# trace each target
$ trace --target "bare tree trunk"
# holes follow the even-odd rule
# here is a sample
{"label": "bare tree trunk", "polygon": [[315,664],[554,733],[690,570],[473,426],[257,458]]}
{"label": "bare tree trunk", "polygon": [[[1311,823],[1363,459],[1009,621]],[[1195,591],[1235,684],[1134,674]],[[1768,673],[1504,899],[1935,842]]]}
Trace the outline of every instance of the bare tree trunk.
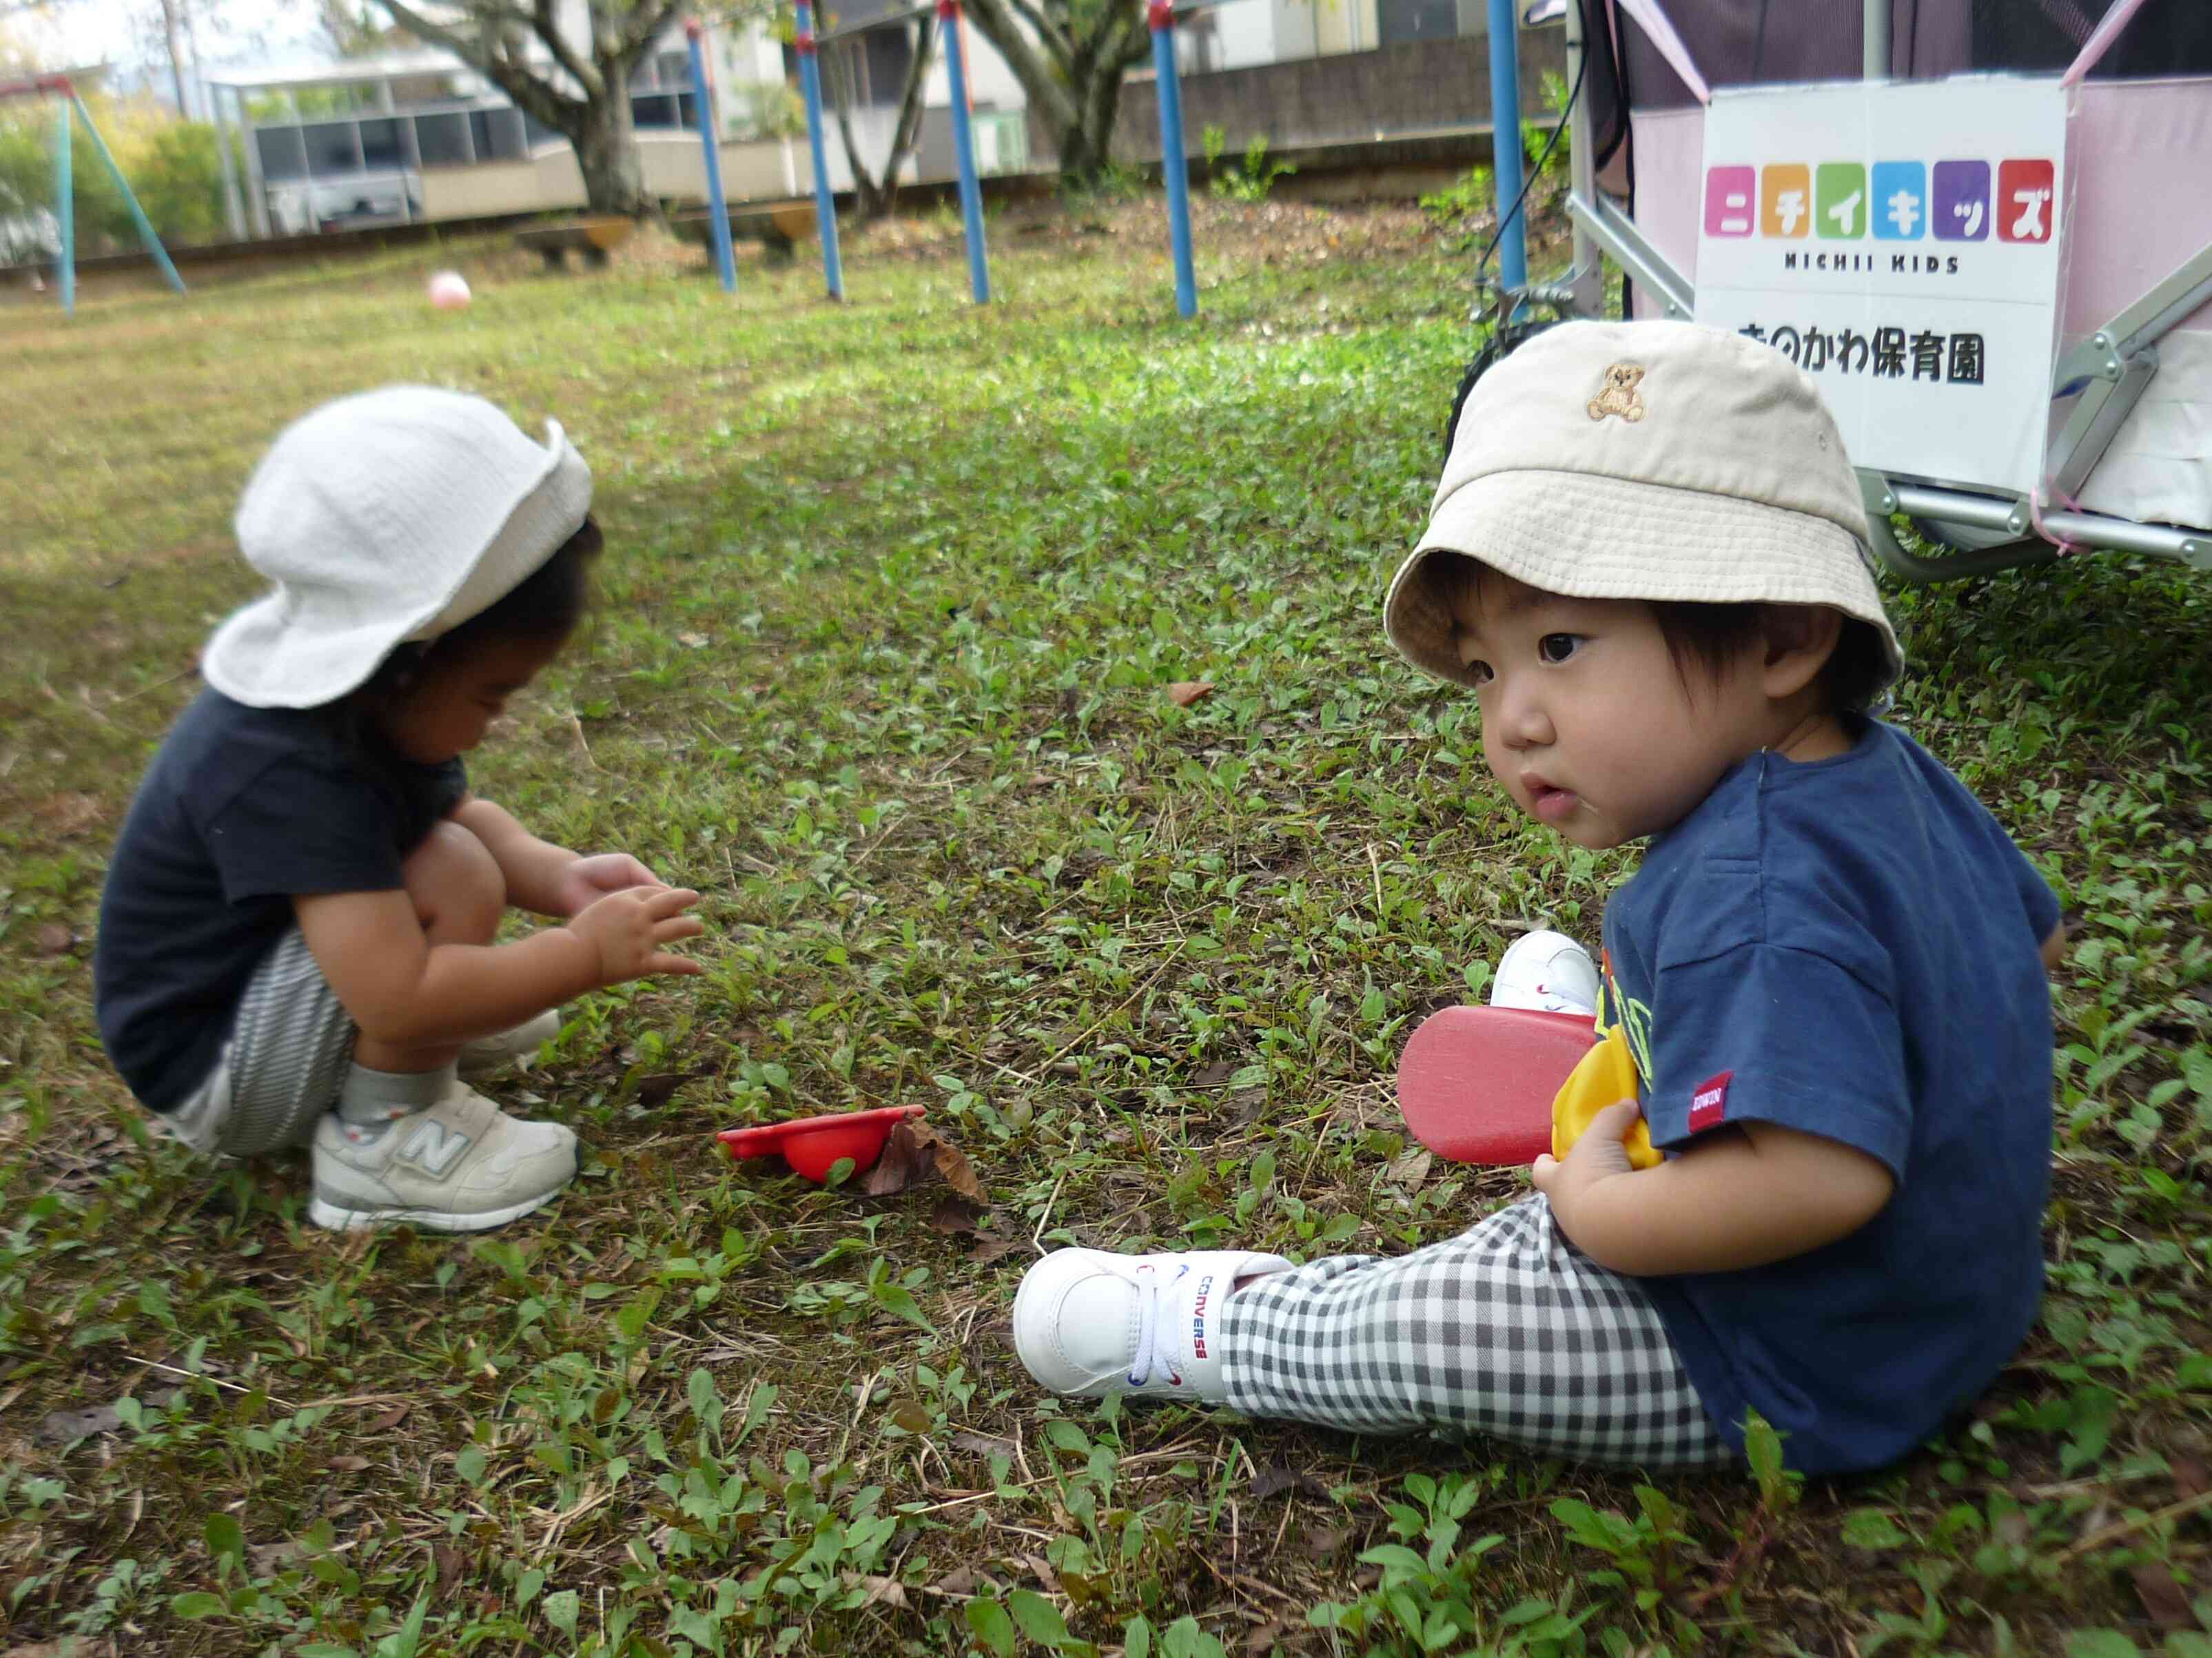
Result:
{"label": "bare tree trunk", "polygon": [[161,0],[165,37],[179,118],[185,120],[191,119],[191,112],[186,99],[178,14],[179,0]]}
{"label": "bare tree trunk", "polygon": [[1078,29],[1067,7],[1048,0],[969,0],[969,15],[1022,84],[1030,103],[1057,139],[1060,174],[1070,182],[1091,183],[1106,169],[1122,76],[1144,53],[1148,39],[1141,0],[1115,0],[1085,29]]}
{"label": "bare tree trunk", "polygon": [[592,211],[643,217],[658,216],[658,202],[646,192],[635,141],[631,108],[626,86],[621,94],[582,107],[575,125],[558,123],[574,150]]}
{"label": "bare tree trunk", "polygon": [[825,58],[834,111],[852,175],[863,220],[872,221],[887,216],[896,202],[898,172],[913,149],[918,136],[922,107],[921,97],[933,39],[932,18],[926,13],[921,19],[914,49],[905,76],[891,145],[879,175],[870,169],[861,154],[848,113],[854,94],[849,52],[833,52]]}

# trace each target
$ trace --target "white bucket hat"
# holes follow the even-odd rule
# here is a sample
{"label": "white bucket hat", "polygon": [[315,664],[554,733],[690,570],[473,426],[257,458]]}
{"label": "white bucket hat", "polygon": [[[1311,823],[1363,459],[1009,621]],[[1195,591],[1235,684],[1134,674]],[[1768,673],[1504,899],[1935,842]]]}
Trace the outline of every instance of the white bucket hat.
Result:
{"label": "white bucket hat", "polygon": [[1879,631],[1891,681],[1902,670],[1903,653],[1875,585],[1861,491],[1838,431],[1814,382],[1775,349],[1695,324],[1564,323],[1534,336],[1487,371],[1468,395],[1421,540],[1395,575],[1385,604],[1385,632],[1401,652],[1426,671],[1456,684],[1474,685],[1454,645],[1451,620],[1414,572],[1436,552],[1462,554],[1538,590],[1571,597],[1716,603],[1747,602],[1829,605]]}
{"label": "white bucket hat", "polygon": [[306,708],[329,702],[362,685],[398,644],[431,641],[489,607],[538,569],[581,525],[591,506],[591,474],[554,422],[541,446],[491,404],[477,397],[422,387],[392,386],[341,399],[312,411],[283,431],[247,483],[234,522],[240,546],[249,564],[275,583],[272,591],[227,618],[209,641],[201,665],[208,683],[234,700],[255,707]]}

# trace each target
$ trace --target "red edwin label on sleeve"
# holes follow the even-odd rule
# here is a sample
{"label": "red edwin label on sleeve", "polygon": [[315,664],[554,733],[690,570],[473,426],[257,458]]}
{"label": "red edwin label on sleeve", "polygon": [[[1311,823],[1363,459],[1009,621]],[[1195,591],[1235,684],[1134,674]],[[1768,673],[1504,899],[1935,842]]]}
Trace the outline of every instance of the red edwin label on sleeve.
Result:
{"label": "red edwin label on sleeve", "polygon": [[1688,1130],[1694,1133],[1719,1125],[1724,1121],[1726,1096],[1734,1074],[1732,1071],[1720,1073],[1698,1084],[1693,1092],[1688,1115]]}

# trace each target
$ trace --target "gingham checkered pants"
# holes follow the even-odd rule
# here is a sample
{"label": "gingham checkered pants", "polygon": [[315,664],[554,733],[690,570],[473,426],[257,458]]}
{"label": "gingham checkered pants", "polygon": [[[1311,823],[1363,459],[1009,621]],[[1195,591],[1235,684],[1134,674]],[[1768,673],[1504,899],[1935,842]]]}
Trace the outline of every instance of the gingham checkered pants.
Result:
{"label": "gingham checkered pants", "polygon": [[1575,1249],[1557,1230],[1548,1202],[1540,1194],[1488,1217],[1459,1236],[1401,1257],[1339,1256],[1256,1278],[1223,1306],[1224,1376],[1230,1404],[1252,1416],[1296,1420],[1358,1432],[1395,1433],[1435,1428],[1491,1434],[1538,1451],[1583,1461],[1661,1469],[1731,1462],[1735,1455],[1712,1426],[1648,1296],[1634,1280],[1604,1269]]}

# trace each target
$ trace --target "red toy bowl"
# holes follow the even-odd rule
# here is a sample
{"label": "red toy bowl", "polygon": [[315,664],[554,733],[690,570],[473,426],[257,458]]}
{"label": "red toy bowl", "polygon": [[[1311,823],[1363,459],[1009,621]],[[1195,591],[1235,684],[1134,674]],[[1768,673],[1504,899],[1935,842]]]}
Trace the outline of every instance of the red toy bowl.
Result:
{"label": "red toy bowl", "polygon": [[911,1105],[821,1115],[783,1123],[723,1131],[716,1137],[731,1158],[742,1159],[781,1155],[793,1172],[813,1182],[822,1183],[839,1160],[851,1158],[857,1174],[872,1167],[881,1153],[893,1127],[901,1121],[925,1114],[925,1107]]}

